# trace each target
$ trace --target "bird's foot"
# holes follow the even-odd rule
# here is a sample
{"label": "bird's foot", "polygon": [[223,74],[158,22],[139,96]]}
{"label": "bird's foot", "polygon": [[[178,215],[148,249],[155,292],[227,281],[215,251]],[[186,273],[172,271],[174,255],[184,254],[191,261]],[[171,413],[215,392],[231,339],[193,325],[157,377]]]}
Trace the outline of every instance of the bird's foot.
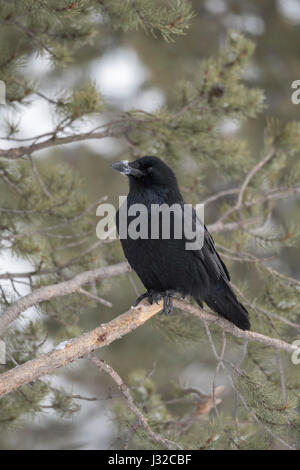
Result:
{"label": "bird's foot", "polygon": [[148,298],[149,303],[152,305],[154,302],[157,303],[162,299],[163,299],[163,309],[161,313],[161,314],[165,314],[170,315],[173,311],[173,297],[176,293],[177,292],[173,290],[169,290],[162,292],[158,292],[153,290],[149,290],[137,298],[139,299],[136,300],[135,307],[142,300],[146,298]]}
{"label": "bird's foot", "polygon": [[152,305],[154,302],[157,303],[160,301],[163,296],[163,294],[159,292],[153,290],[149,290],[137,298],[135,305],[136,307],[143,299],[147,298],[150,304]]}
{"label": "bird's foot", "polygon": [[173,295],[176,293],[173,291],[168,290],[163,293],[163,309],[161,313],[162,314],[170,315],[173,311]]}
{"label": "bird's foot", "polygon": [[144,299],[148,297],[149,297],[149,293],[148,291],[146,292],[141,295],[136,299],[135,306],[136,306]]}
{"label": "bird's foot", "polygon": [[148,301],[150,301],[151,305],[153,302],[153,298],[156,303],[160,300],[163,299],[163,309],[161,313],[162,314],[170,315],[173,311],[173,296],[177,295],[176,294],[176,291],[172,290],[166,290],[168,291],[160,292],[156,292],[152,295],[152,299]]}

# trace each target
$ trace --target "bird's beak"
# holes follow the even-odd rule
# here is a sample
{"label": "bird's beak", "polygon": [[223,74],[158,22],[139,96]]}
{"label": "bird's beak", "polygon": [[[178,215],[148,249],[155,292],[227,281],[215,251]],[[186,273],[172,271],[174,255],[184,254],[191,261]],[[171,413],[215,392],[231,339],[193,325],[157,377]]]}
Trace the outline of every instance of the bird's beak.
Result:
{"label": "bird's beak", "polygon": [[122,160],[124,161],[115,162],[111,164],[111,168],[112,168],[118,171],[122,174],[127,176],[131,176],[138,177],[144,176],[144,173],[138,169],[133,167],[131,163],[126,160]]}

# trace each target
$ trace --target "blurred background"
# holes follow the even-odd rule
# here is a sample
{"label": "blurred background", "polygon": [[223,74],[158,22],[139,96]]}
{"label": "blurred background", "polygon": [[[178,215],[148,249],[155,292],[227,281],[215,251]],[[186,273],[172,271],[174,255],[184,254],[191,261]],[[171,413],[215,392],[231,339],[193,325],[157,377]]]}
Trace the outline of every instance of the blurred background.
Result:
{"label": "blurred background", "polygon": [[[193,8],[197,13],[186,36],[176,38],[176,45],[142,33],[126,33],[110,30],[99,22],[99,28],[103,28],[103,38],[93,45],[78,51],[75,62],[64,71],[53,71],[48,56],[31,56],[23,71],[39,82],[41,91],[49,96],[57,89],[64,90],[86,78],[92,78],[98,85],[106,101],[116,109],[125,110],[136,108],[151,112],[171,101],[174,79],[191,79],[201,59],[217,53],[228,28],[240,30],[253,40],[257,46],[251,63],[245,72],[244,80],[265,91],[265,112],[258,118],[240,126],[236,121],[225,122],[222,131],[226,133],[239,133],[246,136],[254,152],[261,148],[263,127],[267,115],[277,116],[285,120],[299,119],[299,107],[291,102],[291,83],[300,77],[299,43],[300,39],[300,0],[193,0]],[[89,366],[78,361],[57,374],[53,383],[64,386],[67,391],[89,397],[98,397],[95,401],[80,401],[80,409],[70,417],[57,417],[50,408],[35,418],[27,416],[20,427],[0,436],[0,449],[91,449],[118,448],[118,430],[111,411],[115,389],[108,379]],[[131,370],[141,368],[152,374],[161,394],[170,382],[179,381],[209,392],[215,369],[215,361],[205,339],[190,342],[169,340],[158,332],[157,325],[147,324],[115,343],[100,354],[114,366],[125,379]],[[127,194],[127,181],[110,169],[110,161],[121,159],[128,148],[121,140],[107,138],[63,146],[41,152],[38,157],[53,162],[65,161],[81,175],[91,202],[107,194],[109,202],[117,203],[118,194]],[[81,325],[86,331],[126,310],[135,300],[137,292],[142,293],[143,289],[135,274],[120,280],[117,289],[109,283],[105,296],[114,304],[113,309],[102,307],[94,308],[87,317],[81,319]],[[38,98],[22,110],[0,110],[0,125],[14,112],[20,119],[20,137],[47,132],[53,128],[53,118],[44,99]],[[26,270],[27,263],[7,256],[1,258],[0,272]],[[232,403],[227,375],[220,372],[217,384],[225,386],[223,407],[231,409]],[[285,254],[295,277],[299,274],[300,254],[295,250],[289,249]],[[10,146],[2,140],[0,147]],[[210,222],[208,212],[206,222]]]}

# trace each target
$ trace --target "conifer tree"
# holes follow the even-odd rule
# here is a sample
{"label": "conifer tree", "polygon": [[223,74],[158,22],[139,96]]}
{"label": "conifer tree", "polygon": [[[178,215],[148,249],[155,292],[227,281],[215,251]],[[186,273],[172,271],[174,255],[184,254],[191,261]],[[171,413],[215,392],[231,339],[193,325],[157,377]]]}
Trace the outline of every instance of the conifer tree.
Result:
{"label": "conifer tree", "polygon": [[[6,105],[1,105],[0,186],[0,254],[27,261],[30,268],[23,272],[0,272],[0,337],[6,348],[6,363],[0,366],[0,432],[13,432],[27,416],[39,416],[49,407],[63,418],[78,412],[81,398],[78,393],[54,386],[52,371],[84,355],[122,391],[110,408],[119,438],[116,448],[149,449],[245,449],[296,448],[299,443],[299,385],[296,366],[291,360],[291,354],[297,355],[297,346],[292,344],[299,331],[299,280],[285,270],[280,254],[298,241],[299,228],[287,210],[277,208],[278,201],[287,200],[285,207],[300,193],[300,122],[282,122],[275,117],[266,120],[259,154],[254,152],[250,142],[240,134],[231,136],[221,132],[222,125],[230,119],[243,124],[260,116],[265,107],[263,91],[246,85],[243,73],[255,51],[254,43],[237,31],[229,30],[218,54],[200,61],[195,76],[176,81],[169,101],[153,113],[138,109],[119,110],[108,101],[92,80],[76,83],[71,90],[55,89],[55,74],[62,76],[100,48],[111,33],[151,35],[158,45],[167,42],[175,49],[183,34],[188,34],[195,15],[189,1],[127,0],[26,0],[13,2],[0,0],[0,79],[6,86]],[[191,349],[208,344],[206,358],[216,370],[208,392],[172,380],[165,369],[165,390],[161,389],[153,375],[132,365],[129,377],[121,377],[116,365],[87,355],[97,347],[110,347],[102,335],[96,344],[83,333],[99,325],[102,310],[114,304],[112,293],[129,284],[128,266],[124,261],[118,241],[97,240],[95,208],[106,199],[99,174],[99,200],[91,201],[86,189],[88,184],[74,167],[58,158],[56,152],[74,143],[84,143],[92,140],[101,141],[112,137],[121,145],[123,158],[133,159],[143,155],[158,155],[173,167],[178,175],[187,203],[204,202],[217,248],[231,270],[235,270],[234,290],[250,312],[253,332],[241,334],[223,320],[212,321],[212,313],[178,300],[173,319],[155,315],[150,335],[158,334],[177,349],[179,343]],[[39,136],[35,131],[20,137],[20,126],[29,104],[38,98],[45,102],[53,115],[53,129]],[[51,93],[47,95],[25,67],[33,56],[48,57],[53,71]],[[125,328],[118,316],[113,325],[107,323],[106,332],[118,331],[112,341],[140,325]],[[231,406],[223,407],[225,387],[217,385],[221,373],[231,394]],[[86,327],[84,319],[91,312],[100,312],[97,323]],[[118,312],[113,308],[109,320],[128,309],[124,304]],[[66,340],[47,358],[42,355]],[[72,337],[88,343],[67,343]],[[27,368],[21,376],[19,364]],[[41,158],[41,152],[46,150],[47,158]],[[121,344],[116,354],[123,354]]]}

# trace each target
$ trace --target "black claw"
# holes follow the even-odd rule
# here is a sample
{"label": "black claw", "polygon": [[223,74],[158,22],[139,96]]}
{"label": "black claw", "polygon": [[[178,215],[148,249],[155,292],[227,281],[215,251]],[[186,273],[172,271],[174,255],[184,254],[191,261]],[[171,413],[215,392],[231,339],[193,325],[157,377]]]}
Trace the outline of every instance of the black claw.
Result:
{"label": "black claw", "polygon": [[137,298],[135,305],[136,307],[143,299],[148,298],[148,300],[151,305],[155,302],[158,303],[159,299],[160,301],[162,297],[162,294],[151,290],[146,292]]}
{"label": "black claw", "polygon": [[164,292],[158,292],[150,290],[146,292],[137,298],[135,305],[135,306],[139,304],[144,298],[148,298],[149,303],[152,305],[154,302],[157,303],[162,299],[163,299],[163,309],[161,313],[162,314],[170,315],[173,311],[173,297],[176,293],[176,292],[172,290],[168,290]]}
{"label": "black claw", "polygon": [[157,303],[161,300],[162,296],[162,294],[158,292],[152,291],[151,292],[151,302],[149,303],[153,304],[154,302]]}
{"label": "black claw", "polygon": [[136,299],[135,306],[137,306],[141,301],[147,297],[149,297],[149,293],[147,292],[145,292],[145,293],[141,295]]}

